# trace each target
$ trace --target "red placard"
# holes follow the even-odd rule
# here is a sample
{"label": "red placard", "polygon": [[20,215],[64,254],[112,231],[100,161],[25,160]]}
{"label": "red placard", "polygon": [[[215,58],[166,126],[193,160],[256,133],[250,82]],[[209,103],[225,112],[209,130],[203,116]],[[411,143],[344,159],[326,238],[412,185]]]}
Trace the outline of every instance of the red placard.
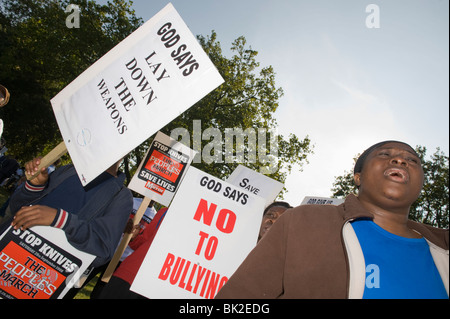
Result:
{"label": "red placard", "polygon": [[56,290],[64,281],[66,277],[43,261],[38,259],[14,242],[10,242],[0,253],[0,263],[1,267],[0,280],[1,289],[15,298],[20,299],[49,299]]}

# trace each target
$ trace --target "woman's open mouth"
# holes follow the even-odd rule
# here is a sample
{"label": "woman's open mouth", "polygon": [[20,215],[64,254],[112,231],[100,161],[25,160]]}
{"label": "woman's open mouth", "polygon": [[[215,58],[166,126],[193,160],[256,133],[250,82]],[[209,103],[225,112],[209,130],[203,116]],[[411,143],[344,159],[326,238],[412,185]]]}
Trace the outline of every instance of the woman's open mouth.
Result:
{"label": "woman's open mouth", "polygon": [[389,177],[387,178],[395,182],[401,183],[405,183],[409,181],[409,174],[406,170],[399,168],[389,168],[384,172],[384,176]]}

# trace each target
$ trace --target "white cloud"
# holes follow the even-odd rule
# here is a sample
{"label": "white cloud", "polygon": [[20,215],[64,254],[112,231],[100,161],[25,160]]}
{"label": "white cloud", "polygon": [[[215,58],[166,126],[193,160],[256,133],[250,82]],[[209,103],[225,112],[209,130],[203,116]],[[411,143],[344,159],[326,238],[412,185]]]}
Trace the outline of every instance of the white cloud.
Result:
{"label": "white cloud", "polygon": [[[283,106],[284,112],[280,112],[277,117],[280,125],[279,133],[286,134],[292,132],[301,138],[308,135],[315,146],[314,154],[309,156],[310,164],[305,165],[302,173],[295,172],[287,178],[286,187],[288,191],[285,197],[292,204],[299,204],[305,196],[330,196],[332,184],[336,176],[342,175],[346,171],[351,170],[353,165],[353,157],[362,152],[373,144],[386,139],[396,139],[405,141],[405,137],[399,125],[399,119],[396,119],[390,107],[388,102],[368,92],[357,89],[349,84],[333,80],[332,82],[342,91],[339,99],[330,107],[305,108],[305,105],[293,104]],[[296,98],[290,98],[288,103],[292,103]]]}

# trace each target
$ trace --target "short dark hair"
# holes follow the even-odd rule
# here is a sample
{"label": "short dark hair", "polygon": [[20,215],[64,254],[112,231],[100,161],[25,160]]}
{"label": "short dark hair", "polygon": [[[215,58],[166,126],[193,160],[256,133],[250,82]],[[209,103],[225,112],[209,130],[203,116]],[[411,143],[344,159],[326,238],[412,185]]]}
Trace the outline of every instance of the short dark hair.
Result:
{"label": "short dark hair", "polygon": [[270,208],[275,207],[283,207],[287,209],[292,208],[293,208],[289,203],[282,201],[275,201],[266,207],[263,213],[263,216],[268,212]]}
{"label": "short dark hair", "polygon": [[386,141],[380,142],[373,145],[367,149],[360,155],[355,164],[354,169],[354,174],[359,173],[361,172],[365,161],[369,154],[374,150],[388,143],[398,143],[406,145],[410,147],[416,154],[419,157],[415,151],[409,144],[402,142],[394,140],[388,140]]}

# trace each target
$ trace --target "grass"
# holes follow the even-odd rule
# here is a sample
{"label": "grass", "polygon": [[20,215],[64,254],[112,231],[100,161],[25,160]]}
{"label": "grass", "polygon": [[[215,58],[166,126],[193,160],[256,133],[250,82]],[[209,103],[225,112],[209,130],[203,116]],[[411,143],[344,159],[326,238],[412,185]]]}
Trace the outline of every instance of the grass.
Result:
{"label": "grass", "polygon": [[73,299],[90,299],[90,295],[98,280],[100,280],[100,278],[101,274],[99,274],[91,280],[90,281],[90,282],[77,293]]}

